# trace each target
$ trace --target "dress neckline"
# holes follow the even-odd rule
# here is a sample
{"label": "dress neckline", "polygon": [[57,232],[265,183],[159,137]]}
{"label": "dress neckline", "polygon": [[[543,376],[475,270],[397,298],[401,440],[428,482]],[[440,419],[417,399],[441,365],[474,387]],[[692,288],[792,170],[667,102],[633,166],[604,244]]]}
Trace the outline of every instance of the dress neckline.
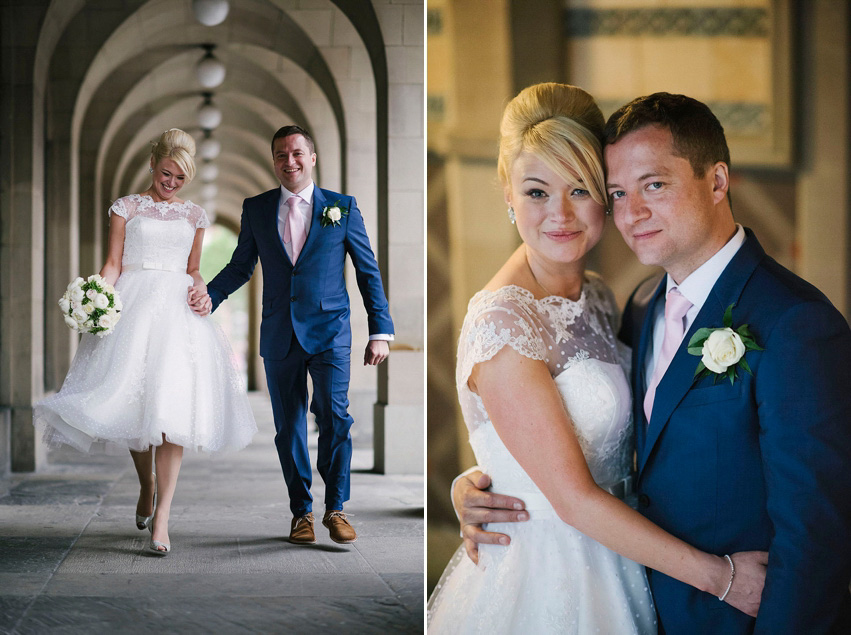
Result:
{"label": "dress neckline", "polygon": [[507,291],[514,292],[525,300],[531,302],[539,304],[553,304],[561,302],[573,307],[584,307],[587,301],[587,291],[591,280],[586,276],[583,282],[579,298],[575,300],[559,295],[550,295],[540,298],[536,298],[534,294],[526,288],[516,284],[505,285],[494,290],[483,289],[477,292],[473,297],[474,299],[497,295]]}
{"label": "dress neckline", "polygon": [[135,193],[128,196],[127,198],[134,198],[153,205],[176,206],[181,206],[194,205],[191,200],[187,199],[181,202],[171,201],[173,202],[165,201],[154,201],[152,197],[145,195]]}

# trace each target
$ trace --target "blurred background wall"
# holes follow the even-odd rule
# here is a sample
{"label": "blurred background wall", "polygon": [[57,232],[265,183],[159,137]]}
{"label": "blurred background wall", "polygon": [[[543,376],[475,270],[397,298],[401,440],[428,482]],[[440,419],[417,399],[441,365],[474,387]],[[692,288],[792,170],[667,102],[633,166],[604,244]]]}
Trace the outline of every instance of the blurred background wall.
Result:
{"label": "blurred background wall", "polygon": [[[296,123],[313,132],[318,158],[314,177],[320,186],[356,196],[382,272],[397,333],[389,361],[375,369],[357,363],[368,338],[367,319],[350,267],[347,277],[352,304],[354,348],[350,396],[354,435],[373,448],[376,472],[421,473],[423,464],[424,304],[423,160],[424,152],[424,5],[419,0],[0,0],[0,441],[0,475],[37,470],[48,458],[31,425],[33,404],[60,387],[79,340],[64,324],[56,302],[72,278],[98,272],[105,258],[109,204],[116,198],[148,188],[150,144],[167,128],[182,127],[196,138],[198,175],[180,194],[205,207],[215,224],[206,233],[202,271],[207,280],[225,265],[236,243],[243,199],[279,186],[272,169],[270,141],[279,126]],[[258,266],[250,283],[215,316],[227,330],[251,390],[264,390],[264,375],[258,351],[262,273]]]}
{"label": "blurred background wall", "polygon": [[[846,317],[851,315],[851,263],[849,259],[849,188],[850,164],[849,65],[851,10],[845,0],[428,0],[427,8],[428,426],[428,587],[430,591],[460,539],[448,495],[452,478],[474,463],[457,405],[453,374],[457,339],[469,298],[485,284],[520,241],[508,221],[496,171],[498,124],[504,106],[522,87],[545,80],[580,85],[596,97],[605,116],[636,96],[662,91],[687,94],[708,104],[724,125],[732,155],[732,195],[735,220],[753,229],[770,255],[823,290]],[[622,307],[634,286],[653,271],[639,264],[611,222],[588,264],[605,277]]]}

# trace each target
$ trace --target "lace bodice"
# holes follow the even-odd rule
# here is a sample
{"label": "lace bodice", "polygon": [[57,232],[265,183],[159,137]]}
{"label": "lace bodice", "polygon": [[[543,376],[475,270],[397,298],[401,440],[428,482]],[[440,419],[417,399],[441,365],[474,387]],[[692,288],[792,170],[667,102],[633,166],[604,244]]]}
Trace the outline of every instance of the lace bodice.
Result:
{"label": "lace bodice", "polygon": [[207,228],[210,224],[204,209],[188,200],[180,203],[154,202],[150,197],[134,194],[117,199],[110,208],[109,213],[118,215],[126,219],[125,239],[122,266],[140,266],[144,268],[162,269],[185,272],[197,228]]}
{"label": "lace bodice", "polygon": [[616,338],[618,310],[612,294],[597,275],[589,273],[579,299],[575,302],[555,295],[537,300],[529,291],[517,286],[507,286],[494,291],[480,291],[470,300],[459,343],[456,381],[462,412],[479,465],[493,477],[494,489],[504,493],[535,493],[537,488],[522,468],[508,452],[495,432],[481,398],[467,386],[474,365],[492,359],[506,344],[524,356],[545,362],[563,399],[592,474],[600,486],[609,486],[627,476],[633,447],[630,389],[627,379],[628,350]]}

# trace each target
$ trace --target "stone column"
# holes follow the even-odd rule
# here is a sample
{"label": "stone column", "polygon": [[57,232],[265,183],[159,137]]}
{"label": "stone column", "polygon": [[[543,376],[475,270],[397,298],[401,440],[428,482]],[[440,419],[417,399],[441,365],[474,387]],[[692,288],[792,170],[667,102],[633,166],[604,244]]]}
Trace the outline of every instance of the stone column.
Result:
{"label": "stone column", "polygon": [[0,476],[12,471],[34,471],[44,459],[45,454],[32,426],[32,405],[42,396],[43,376],[43,283],[44,271],[43,130],[40,119],[44,96],[36,92],[34,81],[34,66],[40,27],[48,2],[41,0],[13,6],[5,2],[0,8],[0,118],[3,123],[3,140],[0,144],[0,440]]}
{"label": "stone column", "polygon": [[375,470],[381,473],[399,473],[422,474],[424,466],[423,446],[425,421],[424,414],[424,196],[423,73],[424,63],[423,4],[421,0],[412,0],[404,4],[374,4],[382,28],[387,64],[386,122],[379,121],[379,127],[387,126],[387,203],[385,216],[379,219],[378,250],[396,332],[389,360],[379,368],[378,399],[374,407],[374,452]]}

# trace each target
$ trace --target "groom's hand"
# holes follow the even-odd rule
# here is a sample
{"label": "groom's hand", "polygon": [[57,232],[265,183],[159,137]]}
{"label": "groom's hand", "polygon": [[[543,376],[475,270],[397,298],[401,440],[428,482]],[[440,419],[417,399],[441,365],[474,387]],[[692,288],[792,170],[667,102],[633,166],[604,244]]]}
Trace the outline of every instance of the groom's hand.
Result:
{"label": "groom's hand", "polygon": [[387,341],[383,340],[370,340],[365,350],[364,359],[364,365],[377,365],[384,361],[389,355],[389,345]]}
{"label": "groom's hand", "polygon": [[512,497],[494,493],[486,490],[491,484],[490,477],[478,470],[458,479],[452,493],[453,505],[460,518],[461,528],[465,550],[472,561],[478,564],[478,544],[494,544],[507,545],[511,542],[509,536],[500,533],[484,531],[482,523],[527,521],[529,515],[522,500]]}
{"label": "groom's hand", "polygon": [[768,561],[768,553],[763,551],[737,552],[731,556],[735,567],[735,574],[732,585],[725,601],[736,608],[753,617],[757,616],[761,600],[766,574],[766,569]]}
{"label": "groom's hand", "polygon": [[196,314],[203,317],[209,315],[212,310],[212,302],[210,296],[207,294],[205,285],[197,285],[188,287],[188,294],[187,301],[192,311]]}

